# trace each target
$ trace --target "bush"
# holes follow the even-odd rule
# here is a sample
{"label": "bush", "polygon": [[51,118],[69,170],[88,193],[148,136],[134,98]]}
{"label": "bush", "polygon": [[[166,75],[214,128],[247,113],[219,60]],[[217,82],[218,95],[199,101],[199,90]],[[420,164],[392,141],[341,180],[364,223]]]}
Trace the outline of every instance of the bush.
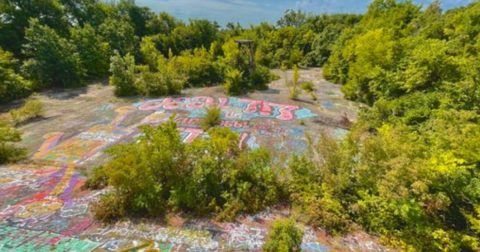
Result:
{"label": "bush", "polygon": [[236,95],[241,95],[244,84],[243,79],[243,73],[238,70],[234,69],[229,69],[231,70],[227,70],[225,79],[226,79],[224,86],[224,89],[226,94],[235,96]]}
{"label": "bush", "polygon": [[0,120],[0,164],[10,162],[14,162],[26,158],[26,151],[23,149],[15,147],[13,143],[21,141],[21,135],[19,131],[10,126],[7,122]]}
{"label": "bush", "polygon": [[209,53],[205,48],[196,48],[193,52],[187,51],[183,52],[181,56],[178,56],[176,60],[179,66],[179,71],[184,74],[187,78],[186,83],[192,86],[198,86],[213,85],[221,82],[223,78],[223,75],[220,70],[217,63],[213,59],[214,56]]}
{"label": "bush", "polygon": [[[95,209],[99,211],[96,216],[102,218],[112,218],[125,215],[162,216],[168,211],[182,210],[199,216],[213,215],[220,219],[234,219],[239,212],[251,213],[262,209],[277,202],[282,192],[277,173],[270,166],[270,160],[267,150],[257,150],[239,149],[239,136],[228,129],[214,128],[209,131],[210,136],[206,138],[199,138],[189,145],[183,144],[175,123],[172,120],[155,128],[151,126],[142,126],[143,133],[136,143],[125,145],[117,145],[106,151],[113,156],[112,160],[105,165],[104,170],[109,179],[109,184],[114,188],[112,196],[102,198],[99,204]],[[113,207],[107,206],[114,203],[122,205]],[[119,200],[112,203],[115,198]]]}
{"label": "bush", "polygon": [[84,185],[84,188],[89,189],[96,190],[105,188],[108,184],[108,176],[105,172],[105,169],[101,166],[94,168],[91,175],[89,176]]}
{"label": "bush", "polygon": [[18,72],[18,60],[14,58],[12,54],[0,48],[0,103],[8,102],[15,99],[26,97],[30,92],[31,83],[23,78]]}
{"label": "bush", "polygon": [[301,84],[300,87],[303,90],[309,93],[314,91],[314,84],[311,82],[305,82]]}
{"label": "bush", "polygon": [[103,195],[102,194],[99,201],[91,203],[91,208],[95,218],[102,221],[109,223],[109,222],[113,222],[122,218],[125,214],[126,209],[125,208],[125,199],[114,193],[107,193]]}
{"label": "bush", "polygon": [[159,72],[161,80],[167,88],[169,94],[180,94],[186,83],[188,76],[179,71],[178,63],[176,58],[175,58],[170,55],[169,60],[163,64],[159,64]]}
{"label": "bush", "polygon": [[300,95],[300,90],[294,87],[291,87],[289,93],[289,98],[293,100],[297,100],[299,95]]}
{"label": "bush", "polygon": [[17,125],[25,122],[34,118],[42,116],[44,114],[42,102],[37,99],[33,98],[28,98],[25,104],[22,108],[10,111],[10,114],[15,125]]}
{"label": "bush", "polygon": [[213,107],[206,108],[206,113],[204,117],[202,118],[201,125],[203,130],[206,131],[210,128],[215,126],[219,124],[221,121],[221,107],[219,106],[211,106]]}
{"label": "bush", "polygon": [[169,87],[161,73],[155,72],[150,71],[147,66],[136,66],[140,71],[139,77],[136,79],[135,86],[138,92],[139,93],[146,96],[158,96],[167,95],[169,91]]}
{"label": "bush", "polygon": [[304,233],[300,228],[296,227],[293,219],[286,220],[279,220],[274,223],[272,231],[269,233],[269,237],[263,248],[263,251],[268,252],[297,252],[301,251],[301,246]]}
{"label": "bush", "polygon": [[135,62],[133,57],[129,53],[123,58],[116,50],[114,54],[111,58],[110,70],[111,75],[109,79],[109,83],[115,87],[115,95],[120,96],[131,96],[137,94],[137,90],[135,86]]}
{"label": "bush", "polygon": [[[308,224],[326,229],[328,234],[334,235],[344,233],[350,229],[350,220],[342,204],[340,204],[337,198],[332,198],[332,189],[329,189],[330,184],[327,184],[325,178],[329,171],[325,171],[329,165],[329,163],[322,167],[317,166],[312,160],[305,157],[300,157],[294,156],[289,163],[289,167],[291,174],[289,189],[292,202],[301,209],[301,213],[305,218]],[[333,188],[341,190],[341,184],[339,180],[335,180],[338,184]],[[332,142],[325,142],[325,145],[332,144]],[[342,176],[341,172],[338,176]]]}
{"label": "bush", "polygon": [[300,90],[298,87],[298,83],[300,76],[299,70],[297,66],[295,65],[293,68],[293,79],[292,86],[290,89],[290,93],[289,95],[290,99],[294,100],[298,99],[298,97],[300,94]]}
{"label": "bush", "polygon": [[250,77],[251,87],[252,89],[259,90],[264,90],[268,89],[268,83],[276,78],[274,74],[270,72],[270,69],[266,67],[261,65],[257,65],[256,70]]}

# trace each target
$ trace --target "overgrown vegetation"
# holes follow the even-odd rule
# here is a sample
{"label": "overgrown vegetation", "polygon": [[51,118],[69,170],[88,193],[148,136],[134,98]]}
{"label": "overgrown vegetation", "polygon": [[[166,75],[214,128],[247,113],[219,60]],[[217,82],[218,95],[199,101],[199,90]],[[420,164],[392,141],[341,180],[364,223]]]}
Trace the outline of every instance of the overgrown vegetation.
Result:
{"label": "overgrown vegetation", "polygon": [[270,231],[268,239],[264,246],[263,251],[268,252],[301,252],[301,247],[303,235],[303,231],[295,225],[295,221],[292,219],[288,219],[286,220],[278,220],[274,222],[272,230]]}
{"label": "overgrown vegetation", "polygon": [[10,111],[10,115],[14,124],[17,125],[23,123],[27,121],[41,116],[44,114],[43,105],[41,101],[39,99],[31,97],[27,99],[23,107],[16,109]]}
{"label": "overgrown vegetation", "polygon": [[298,95],[299,96],[301,91],[299,88],[299,79],[300,75],[299,70],[297,66],[293,66],[293,77],[290,89],[290,99],[294,100],[298,99]]}
{"label": "overgrown vegetation", "polygon": [[93,168],[90,175],[88,177],[83,187],[87,189],[91,189],[94,190],[98,189],[102,189],[108,186],[108,176],[105,172],[105,170],[102,166],[98,166],[94,168]]}
{"label": "overgrown vegetation", "polygon": [[221,122],[221,107],[218,105],[214,106],[212,106],[205,109],[205,114],[203,118],[202,117],[201,125],[203,130],[206,131],[212,127],[216,126],[217,125]]}
{"label": "overgrown vegetation", "polygon": [[[172,120],[156,128],[149,126],[143,126],[143,135],[138,139],[138,143],[114,146],[108,151],[114,159],[107,163],[100,173],[108,175],[108,183],[115,188],[112,192],[102,197],[99,203],[95,206],[94,211],[96,217],[103,220],[112,220],[126,216],[138,215],[161,216],[167,212],[181,210],[198,216],[213,215],[220,220],[232,220],[239,212],[248,213],[258,211],[279,201],[281,192],[278,171],[271,166],[269,154],[265,149],[256,150],[240,149],[238,135],[225,128],[212,128],[209,132],[209,137],[197,139],[189,145],[183,144],[176,123]],[[98,184],[98,181],[90,181],[92,185]],[[103,181],[103,176],[96,176]]]}
{"label": "overgrown vegetation", "polygon": [[350,134],[339,142],[326,136],[303,157],[296,157],[289,163],[292,180],[289,187],[292,199],[302,210],[310,224],[326,228],[332,234],[349,231],[350,222],[360,224],[365,230],[382,235],[382,240],[405,250],[430,251],[475,251],[479,250],[478,227],[480,221],[479,154],[480,148],[477,139],[479,133],[478,84],[480,69],[476,67],[479,53],[479,34],[480,2],[476,1],[466,7],[442,12],[437,1],[424,10],[411,2],[397,2],[393,0],[375,0],[356,28],[344,30],[335,44],[333,54],[329,59],[325,68],[325,77],[344,84],[342,88],[346,97],[372,105],[361,113],[359,121]]}
{"label": "overgrown vegetation", "polygon": [[[137,144],[116,146],[110,150],[113,160],[96,172],[89,187],[105,186],[107,181],[114,188],[113,192],[104,196],[94,210],[99,219],[113,219],[136,214],[162,215],[169,211],[181,210],[199,215],[212,214],[221,219],[232,219],[238,212],[253,212],[275,203],[284,192],[281,187],[286,181],[289,197],[308,224],[326,229],[331,235],[350,231],[354,222],[370,232],[381,235],[383,241],[407,250],[428,251],[479,251],[480,213],[480,181],[479,110],[480,1],[473,1],[470,5],[443,12],[438,1],[425,8],[408,1],[374,0],[365,15],[315,15],[290,10],[274,25],[264,23],[246,28],[229,22],[224,30],[215,22],[194,19],[183,22],[166,13],[155,14],[151,10],[137,6],[133,0],[121,0],[113,4],[95,0],[64,1],[56,0],[32,1],[10,0],[0,5],[0,103],[23,98],[33,91],[44,88],[81,86],[90,80],[108,75],[117,95],[126,96],[138,95],[155,96],[180,93],[182,88],[221,84],[228,95],[240,95],[251,89],[264,89],[272,77],[269,67],[294,68],[293,85],[290,96],[297,100],[301,88],[316,99],[312,84],[298,82],[298,66],[324,66],[325,78],[341,84],[345,97],[371,106],[362,110],[357,124],[343,140],[333,140],[324,134],[318,144],[313,144],[306,154],[290,160],[286,179],[281,184],[265,150],[243,150],[238,147],[238,136],[224,129],[212,128],[208,138],[199,139],[189,146],[181,143],[173,121],[156,128],[146,127]],[[11,144],[20,140],[19,132],[3,121],[0,125],[0,162],[13,161],[23,154]],[[255,40],[255,70],[250,66],[248,57],[234,41],[239,38]],[[217,115],[212,115],[207,125],[213,126]]]}
{"label": "overgrown vegetation", "polygon": [[14,99],[22,98],[26,96],[30,93],[30,82],[26,80],[20,75],[19,68],[19,61],[15,59],[11,53],[5,51],[0,48],[0,103],[8,102]]}
{"label": "overgrown vegetation", "polygon": [[[315,15],[297,11],[287,11],[276,25],[264,23],[246,28],[229,22],[223,30],[216,22],[194,19],[184,22],[164,12],[156,14],[147,8],[137,6],[134,0],[122,0],[108,3],[100,0],[79,0],[74,3],[61,0],[51,0],[27,2],[20,0],[11,0],[0,5],[0,49],[0,89],[0,103],[27,96],[30,92],[51,87],[75,87],[84,85],[91,80],[107,77],[110,72],[111,81],[120,96],[135,95],[156,96],[177,93],[185,86],[200,86],[224,84],[227,94],[237,95],[252,89],[265,89],[268,82],[274,78],[268,69],[273,67],[301,65],[306,66],[321,66],[332,53],[334,42],[343,30],[354,27],[362,15]],[[250,66],[248,53],[240,51],[234,39],[250,39],[255,41],[255,71]],[[123,68],[127,73],[121,75],[120,57],[125,62]],[[10,92],[6,93],[5,84]],[[143,65],[149,65],[148,71]],[[113,63],[117,69],[112,68]]]}
{"label": "overgrown vegetation", "polygon": [[4,164],[4,163],[17,161],[22,159],[26,157],[26,151],[23,149],[15,147],[13,143],[21,141],[21,135],[19,131],[14,128],[6,121],[0,120],[0,164]]}

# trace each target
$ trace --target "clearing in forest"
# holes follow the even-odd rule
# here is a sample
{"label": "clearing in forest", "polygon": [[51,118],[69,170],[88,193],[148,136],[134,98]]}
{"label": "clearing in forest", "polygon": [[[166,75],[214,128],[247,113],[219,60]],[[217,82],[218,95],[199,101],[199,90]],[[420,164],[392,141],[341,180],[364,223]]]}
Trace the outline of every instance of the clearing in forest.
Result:
{"label": "clearing in forest", "polygon": [[[287,208],[270,209],[253,216],[241,216],[235,223],[219,223],[205,219],[184,219],[179,216],[171,216],[166,220],[138,220],[106,225],[95,222],[89,210],[89,203],[97,198],[104,191],[88,191],[81,188],[85,181],[85,171],[105,162],[107,157],[102,151],[113,145],[134,140],[140,133],[138,127],[145,124],[158,125],[173,117],[178,125],[183,141],[188,143],[199,137],[206,136],[199,123],[209,106],[218,106],[222,109],[220,127],[228,127],[239,134],[242,148],[267,147],[280,163],[293,154],[299,153],[307,147],[308,139],[317,140],[320,129],[339,137],[346,133],[350,121],[356,121],[356,105],[343,99],[339,87],[323,80],[320,69],[303,70],[300,82],[311,81],[314,85],[317,101],[308,94],[302,94],[295,102],[288,98],[288,87],[285,80],[291,73],[276,72],[281,78],[271,83],[269,90],[252,93],[239,97],[226,97],[221,87],[210,87],[185,90],[180,96],[151,99],[136,98],[120,99],[113,96],[112,88],[101,84],[62,92],[43,92],[40,98],[45,105],[46,113],[42,119],[24,125],[22,145],[28,149],[31,155],[28,163],[0,167],[0,251],[145,251],[149,248],[154,248],[158,251],[259,251],[264,242],[272,220],[289,215]],[[384,250],[372,238],[364,234],[356,234],[335,239],[325,237],[323,232],[306,227],[302,247],[304,251]]]}

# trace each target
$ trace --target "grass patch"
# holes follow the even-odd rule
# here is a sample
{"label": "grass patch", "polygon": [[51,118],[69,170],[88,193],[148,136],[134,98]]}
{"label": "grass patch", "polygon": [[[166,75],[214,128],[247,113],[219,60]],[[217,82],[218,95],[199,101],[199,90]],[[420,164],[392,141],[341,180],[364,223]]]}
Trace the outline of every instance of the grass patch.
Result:
{"label": "grass patch", "polygon": [[34,118],[42,116],[44,114],[43,105],[38,99],[34,98],[28,98],[25,104],[22,108],[18,109],[12,110],[10,112],[11,117],[14,124],[17,125],[24,123]]}
{"label": "grass patch", "polygon": [[201,122],[201,126],[204,131],[206,131],[212,127],[216,126],[217,125],[221,122],[221,107],[217,105],[206,108],[206,113],[204,117]]}

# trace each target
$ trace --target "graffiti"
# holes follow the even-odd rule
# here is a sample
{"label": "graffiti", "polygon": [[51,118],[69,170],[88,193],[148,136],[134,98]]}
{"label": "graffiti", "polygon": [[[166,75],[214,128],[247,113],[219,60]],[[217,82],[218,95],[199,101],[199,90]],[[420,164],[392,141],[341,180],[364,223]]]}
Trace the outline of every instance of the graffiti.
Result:
{"label": "graffiti", "polygon": [[329,251],[331,250],[327,247],[319,243],[302,243],[301,247],[302,251],[309,252],[325,251]]}
{"label": "graffiti", "polygon": [[[140,135],[139,125],[158,125],[174,117],[183,142],[190,143],[196,139],[209,136],[200,127],[201,118],[205,115],[205,109],[216,104],[222,108],[220,127],[226,127],[239,134],[239,147],[255,149],[266,146],[289,154],[300,151],[307,146],[304,128],[299,126],[294,120],[316,117],[310,110],[299,106],[242,98],[215,98],[206,96],[190,97],[165,98],[147,101],[128,106],[116,108],[114,104],[106,103],[95,109],[95,116],[91,121],[82,123],[85,130],[73,133],[67,129],[63,132],[55,132],[44,135],[44,142],[33,156],[33,160],[37,162],[31,165],[10,166],[5,169],[0,168],[0,251],[197,251],[260,251],[266,239],[269,230],[265,225],[271,221],[288,216],[287,212],[268,210],[243,218],[249,225],[238,223],[216,223],[208,221],[194,220],[180,227],[168,227],[163,224],[143,223],[138,224],[128,223],[113,224],[100,227],[93,220],[88,204],[106,191],[89,192],[80,189],[85,182],[77,167],[100,157],[105,149]],[[314,230],[306,232],[302,247],[306,251],[325,251],[329,250],[316,238]],[[362,248],[375,247],[367,242],[360,242]],[[65,126],[77,126],[74,120]],[[354,240],[349,240],[347,244],[353,244]]]}
{"label": "graffiti", "polygon": [[95,230],[90,230],[85,232],[85,236],[90,240],[102,244],[98,248],[109,251],[132,251],[132,249],[142,249],[137,246],[145,245],[145,242],[139,245],[135,240],[141,240],[153,242],[154,246],[150,249],[158,249],[153,251],[186,251],[183,249],[200,248],[204,250],[217,251],[220,246],[218,242],[214,240],[209,231],[202,229],[196,230],[192,230],[169,227],[161,227],[157,225],[151,225],[147,224],[142,227],[136,226],[130,223],[122,223],[106,228],[99,228]]}
{"label": "graffiti", "polygon": [[140,245],[130,248],[122,250],[120,251],[123,252],[137,252],[141,251],[150,252],[169,252],[172,246],[171,245],[167,245],[157,244],[157,245],[152,242],[147,242],[149,243],[144,243]]}
{"label": "graffiti", "polygon": [[304,109],[300,109],[295,111],[295,114],[297,119],[301,119],[315,117],[316,115],[317,114],[313,114],[309,109],[305,109],[304,107]]}
{"label": "graffiti", "polygon": [[377,243],[373,242],[371,238],[368,235],[364,234],[356,234],[354,235],[347,235],[349,236],[343,238],[341,242],[341,244],[349,248],[350,251],[374,251],[383,252],[387,251],[387,250],[378,245],[378,241]]}
{"label": "graffiti", "polygon": [[324,102],[321,102],[321,105],[325,108],[333,108],[334,106],[334,104],[330,102],[326,101],[322,101]]}
{"label": "graffiti", "polygon": [[[223,120],[219,122],[219,126],[232,128],[247,129],[251,127],[249,122],[247,121],[231,121]],[[175,120],[180,126],[184,126],[189,127],[196,126],[198,127],[201,123],[202,118],[184,118],[180,120]]]}
{"label": "graffiti", "polygon": [[222,109],[222,119],[227,120],[240,120],[247,121],[256,118],[270,118],[285,121],[289,121],[299,117],[304,118],[317,116],[306,109],[301,109],[297,106],[243,98],[237,98],[233,97],[227,98],[216,98],[204,96],[200,96],[198,97],[193,97],[165,98],[134,104],[139,110],[152,110],[156,111],[175,110],[181,110],[190,112],[190,118],[201,118],[205,113],[206,108],[217,105]]}
{"label": "graffiti", "polygon": [[13,227],[7,226],[0,226],[0,251],[27,251],[50,252],[66,252],[70,251],[85,252],[89,252],[96,248],[100,244],[86,240],[82,240],[69,237],[65,237],[61,235],[49,232],[35,231]]}
{"label": "graffiti", "polygon": [[230,224],[225,227],[229,234],[228,246],[236,250],[246,250],[250,251],[254,250],[256,251],[261,249],[264,243],[265,238],[267,235],[267,230],[262,228],[250,227],[243,224],[238,225],[234,224]]}
{"label": "graffiti", "polygon": [[113,109],[113,104],[109,103],[105,103],[103,104],[99,107],[93,110],[96,111],[102,111],[100,112],[107,111]]}

